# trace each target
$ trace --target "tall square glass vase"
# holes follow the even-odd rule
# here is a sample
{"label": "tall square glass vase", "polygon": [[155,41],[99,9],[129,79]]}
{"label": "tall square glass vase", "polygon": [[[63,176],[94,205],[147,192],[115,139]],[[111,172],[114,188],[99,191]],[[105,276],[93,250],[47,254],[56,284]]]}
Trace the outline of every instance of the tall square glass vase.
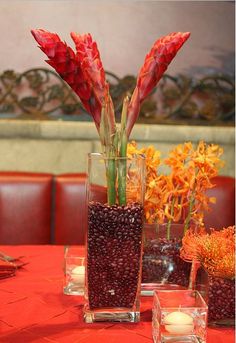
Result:
{"label": "tall square glass vase", "polygon": [[88,160],[88,179],[87,190],[88,212],[88,226],[86,238],[86,271],[84,316],[85,322],[90,323],[101,321],[138,322],[140,318],[140,300],[142,257],[142,240],[143,218],[144,213],[143,208],[145,181],[145,160],[143,156],[139,156],[132,158],[107,158],[100,154],[90,154]]}

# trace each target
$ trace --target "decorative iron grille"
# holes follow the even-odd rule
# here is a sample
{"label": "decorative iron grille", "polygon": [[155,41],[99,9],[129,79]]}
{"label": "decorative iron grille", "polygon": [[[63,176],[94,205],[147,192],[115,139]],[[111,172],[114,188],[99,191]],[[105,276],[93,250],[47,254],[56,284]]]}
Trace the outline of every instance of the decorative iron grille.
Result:
{"label": "decorative iron grille", "polygon": [[[226,75],[211,75],[197,80],[193,78],[182,75],[175,77],[165,74],[159,84],[157,88],[142,105],[140,115],[138,121],[145,123],[158,123],[195,124],[212,125],[216,124],[223,125],[230,125],[234,123],[235,103],[235,86],[233,78]],[[82,116],[85,116],[86,120],[90,120],[78,97],[58,75],[54,71],[44,68],[33,68],[18,74],[12,70],[4,71],[0,76],[0,118],[6,117],[40,119],[60,119],[81,120]],[[122,102],[125,94],[132,94],[137,79],[132,74],[121,78],[110,72],[105,72],[110,85],[111,96],[113,98],[117,120],[120,114]]]}

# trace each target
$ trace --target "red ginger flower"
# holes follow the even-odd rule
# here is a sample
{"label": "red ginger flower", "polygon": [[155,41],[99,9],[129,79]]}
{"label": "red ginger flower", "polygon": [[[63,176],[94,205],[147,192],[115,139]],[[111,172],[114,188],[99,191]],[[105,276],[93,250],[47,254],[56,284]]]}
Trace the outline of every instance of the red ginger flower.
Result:
{"label": "red ginger flower", "polygon": [[106,82],[105,79],[105,73],[100,57],[96,42],[93,41],[91,35],[89,34],[80,35],[73,32],[72,31],[71,36],[75,44],[78,58],[81,64],[82,69],[94,90],[97,96],[101,103],[102,103],[104,96],[104,90]]}
{"label": "red ginger flower", "polygon": [[[100,134],[101,115],[102,107],[105,108],[107,123],[102,123],[102,127],[109,126],[109,131],[108,135],[114,138],[116,133],[114,109],[113,105],[109,92],[109,87],[105,79],[105,72],[100,57],[96,42],[94,42],[90,34],[80,35],[72,32],[71,36],[75,43],[77,52],[76,55],[71,48],[61,41],[59,35],[40,29],[31,31],[34,37],[39,44],[42,51],[47,55],[49,59],[47,63],[51,65],[70,86],[80,98],[85,108],[93,117],[97,128]],[[144,64],[139,73],[137,80],[137,84],[128,107],[126,131],[126,136],[128,138],[138,116],[141,104],[157,84],[170,63],[184,43],[190,36],[189,32],[185,33],[177,32],[163,37],[157,40],[148,54],[145,59]],[[104,137],[100,137],[104,141]]]}
{"label": "red ginger flower", "polygon": [[[58,35],[41,29],[31,30],[32,34],[40,46],[41,50],[46,54],[49,60],[45,61],[54,68],[58,73],[70,86],[80,98],[86,110],[93,116],[97,129],[99,130],[101,115],[101,99],[95,91],[95,88],[88,77],[88,73],[84,72],[81,59],[82,55],[78,56],[74,52],[66,43],[62,42]],[[87,57],[85,64],[89,65],[90,61]],[[89,39],[86,43],[90,43],[94,45]],[[105,77],[103,81],[105,86]]]}
{"label": "red ginger flower", "polygon": [[150,93],[156,85],[177,53],[178,51],[189,37],[191,33],[187,32],[185,33],[179,32],[175,33],[172,33],[157,40],[154,44],[152,48],[146,57],[143,65],[138,75],[137,84],[131,99],[130,105],[128,110],[127,123],[127,136],[129,137],[130,133],[139,114],[141,104],[143,101]]}
{"label": "red ginger flower", "polygon": [[[146,57],[143,67],[142,67],[137,80],[137,84],[130,102],[127,97],[124,99],[121,117],[121,126],[118,131],[116,127],[113,103],[109,93],[109,86],[105,79],[105,72],[100,57],[96,42],[94,42],[90,34],[80,35],[72,32],[71,36],[76,46],[76,53],[62,41],[58,35],[41,29],[31,31],[34,37],[39,44],[42,51],[49,57],[48,62],[69,85],[79,97],[88,113],[92,115],[99,134],[105,155],[112,157],[117,156],[125,157],[127,153],[127,142],[131,131],[138,116],[141,103],[157,84],[165,70],[180,48],[190,35],[189,33],[173,33],[156,41],[150,52]],[[116,200],[115,184],[114,184],[116,169],[108,166],[108,204],[114,204]],[[121,172],[121,169],[117,168],[121,176],[118,188],[119,202],[122,205],[126,203],[125,186],[126,181]],[[150,150],[150,155],[154,152]]]}
{"label": "red ginger flower", "polygon": [[[94,92],[101,105],[106,105],[110,132],[109,133],[110,136],[114,134],[116,130],[115,125],[115,117],[113,103],[109,93],[109,86],[105,78],[105,72],[101,60],[99,51],[96,43],[92,38],[90,34],[86,34],[80,35],[73,32],[72,31],[71,36],[75,44],[78,58],[81,63],[81,66],[87,80]],[[99,124],[101,120],[99,117]]]}

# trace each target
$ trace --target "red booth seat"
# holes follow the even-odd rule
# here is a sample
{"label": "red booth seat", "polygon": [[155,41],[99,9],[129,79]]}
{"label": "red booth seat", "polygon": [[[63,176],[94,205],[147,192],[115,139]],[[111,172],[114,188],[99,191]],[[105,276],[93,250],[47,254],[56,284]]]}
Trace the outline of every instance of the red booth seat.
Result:
{"label": "red booth seat", "polygon": [[86,199],[86,174],[64,174],[55,177],[55,215],[54,219],[55,227],[55,244],[83,244],[85,240],[85,232],[87,224]]}
{"label": "red booth seat", "polygon": [[[87,224],[86,199],[86,174],[65,174],[56,176],[51,174],[37,173],[5,172],[0,172],[0,244],[71,244],[83,244],[85,241],[85,235]],[[235,179],[227,176],[219,176],[214,179],[215,187],[207,192],[209,196],[215,196],[217,200],[216,204],[211,205],[212,211],[205,213],[205,223],[207,228],[213,227],[218,229],[235,224]],[[94,186],[91,193],[104,199],[105,194],[104,189],[99,186]]]}
{"label": "red booth seat", "polygon": [[0,244],[46,244],[51,243],[51,223],[52,201],[52,183],[53,177],[51,174],[18,172],[0,172]]}
{"label": "red booth seat", "polygon": [[[86,189],[86,174],[64,174],[55,177],[55,221],[54,219],[55,227],[55,237],[54,244],[85,244],[85,236],[88,219],[87,220]],[[104,191],[104,187],[97,185],[92,185],[90,195],[96,199],[97,201],[106,202],[106,192]]]}
{"label": "red booth seat", "polygon": [[213,228],[217,229],[221,229],[221,228],[230,226],[235,224],[235,178],[227,176],[218,176],[213,179],[214,188],[208,190],[207,193],[208,196],[216,198],[216,203],[211,205],[211,210],[205,214],[204,219],[205,217],[205,225],[207,229]]}
{"label": "red booth seat", "polygon": [[[86,200],[86,191],[85,187],[86,179],[86,174],[69,174],[56,177],[56,195],[55,218],[55,244],[80,244],[84,242],[87,223]],[[216,204],[211,204],[211,210],[205,213],[205,225],[207,229],[212,227],[219,229],[235,224],[235,179],[227,176],[219,176],[213,179],[215,186],[206,193],[210,196],[216,197]],[[100,189],[95,188],[93,192],[99,193],[103,198],[104,196]]]}

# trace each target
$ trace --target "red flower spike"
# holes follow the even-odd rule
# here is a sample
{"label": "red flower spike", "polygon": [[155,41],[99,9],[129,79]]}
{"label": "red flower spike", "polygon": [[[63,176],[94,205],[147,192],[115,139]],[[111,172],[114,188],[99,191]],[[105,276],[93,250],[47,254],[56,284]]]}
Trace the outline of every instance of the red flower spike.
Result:
{"label": "red flower spike", "polygon": [[90,34],[79,35],[73,32],[72,31],[71,36],[76,46],[77,56],[81,64],[82,69],[91,88],[95,94],[101,105],[105,102],[107,108],[108,122],[110,130],[109,130],[111,135],[115,133],[116,130],[115,125],[115,118],[113,105],[112,100],[109,93],[109,87],[106,81],[105,77],[105,73],[97,46],[96,42],[94,42]]}
{"label": "red flower spike", "polygon": [[129,138],[130,133],[139,114],[139,110],[142,102],[150,93],[157,84],[160,79],[170,63],[177,53],[178,51],[189,37],[190,33],[188,32],[184,33],[179,32],[175,33],[172,33],[157,40],[150,51],[146,56],[144,63],[138,75],[136,87],[133,94],[128,111],[127,124],[127,134]]}
{"label": "red flower spike", "polygon": [[41,50],[47,55],[49,60],[45,61],[54,68],[58,73],[69,85],[75,92],[79,97],[85,108],[93,117],[97,128],[99,130],[100,121],[101,113],[101,104],[93,90],[84,73],[81,67],[81,64],[78,58],[70,47],[68,47],[66,43],[62,42],[58,35],[41,29],[31,30],[33,36],[40,46]]}
{"label": "red flower spike", "polygon": [[91,35],[89,34],[80,35],[73,32],[72,31],[71,36],[76,46],[77,56],[80,62],[82,69],[85,74],[87,79],[93,88],[99,99],[102,104],[102,100],[103,101],[105,93],[105,74],[103,66],[100,57],[96,42],[93,42]]}

